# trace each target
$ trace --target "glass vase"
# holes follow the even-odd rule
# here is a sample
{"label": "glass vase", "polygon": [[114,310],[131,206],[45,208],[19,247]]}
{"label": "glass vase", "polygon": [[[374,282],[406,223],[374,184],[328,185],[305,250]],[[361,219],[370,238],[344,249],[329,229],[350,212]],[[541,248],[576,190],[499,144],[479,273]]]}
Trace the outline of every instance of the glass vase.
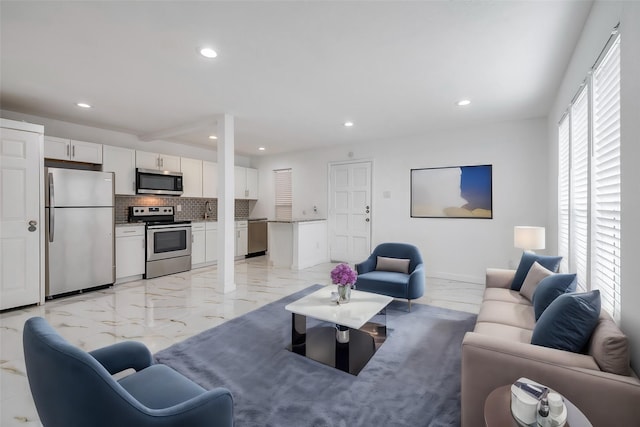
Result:
{"label": "glass vase", "polygon": [[351,290],[351,286],[349,285],[338,285],[338,294],[339,298],[338,300],[338,304],[344,304],[349,302],[350,300]]}

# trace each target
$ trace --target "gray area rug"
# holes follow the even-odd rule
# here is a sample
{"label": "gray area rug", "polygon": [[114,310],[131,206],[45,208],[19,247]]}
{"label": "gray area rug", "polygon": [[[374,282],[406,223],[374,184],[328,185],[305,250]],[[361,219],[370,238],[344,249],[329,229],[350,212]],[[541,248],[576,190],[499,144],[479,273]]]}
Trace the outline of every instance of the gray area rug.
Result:
{"label": "gray area rug", "polygon": [[460,422],[460,377],[461,343],[465,332],[472,330],[476,315],[414,303],[411,312],[407,312],[407,302],[393,301],[387,309],[388,338],[357,377],[290,352],[286,348],[290,343],[291,314],[283,309],[285,305],[317,289],[321,285],[315,285],[185,340],[157,353],[156,359],[180,372],[205,388],[226,387],[232,392],[234,399],[236,426],[306,427],[399,426],[458,426]]}

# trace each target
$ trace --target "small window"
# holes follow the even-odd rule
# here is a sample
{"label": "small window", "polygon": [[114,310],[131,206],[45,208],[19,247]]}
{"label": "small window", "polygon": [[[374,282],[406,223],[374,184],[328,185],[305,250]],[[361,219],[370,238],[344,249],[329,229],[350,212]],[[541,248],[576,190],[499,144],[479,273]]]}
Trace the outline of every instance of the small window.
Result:
{"label": "small window", "polygon": [[292,173],[291,169],[283,169],[281,170],[274,170],[275,180],[275,220],[288,221],[292,220]]}

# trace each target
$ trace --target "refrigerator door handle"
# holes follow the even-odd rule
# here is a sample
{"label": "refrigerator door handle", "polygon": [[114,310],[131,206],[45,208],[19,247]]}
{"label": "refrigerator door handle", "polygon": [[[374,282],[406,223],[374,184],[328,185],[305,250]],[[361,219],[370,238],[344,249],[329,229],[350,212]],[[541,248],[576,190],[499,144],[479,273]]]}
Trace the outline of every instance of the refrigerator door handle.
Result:
{"label": "refrigerator door handle", "polygon": [[49,242],[53,242],[55,233],[55,204],[54,183],[53,174],[49,172],[49,234],[48,239],[49,237]]}

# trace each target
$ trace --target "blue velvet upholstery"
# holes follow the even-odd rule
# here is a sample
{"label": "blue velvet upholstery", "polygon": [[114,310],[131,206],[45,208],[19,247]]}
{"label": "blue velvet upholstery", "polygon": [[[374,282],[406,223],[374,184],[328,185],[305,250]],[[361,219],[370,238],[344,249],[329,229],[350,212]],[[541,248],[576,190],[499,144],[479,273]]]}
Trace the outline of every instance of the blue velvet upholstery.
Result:
{"label": "blue velvet upholstery", "polygon": [[522,256],[511,285],[511,289],[519,292],[532,265],[537,262],[546,269],[555,273],[558,271],[562,257],[560,256],[550,256],[540,255],[530,252],[525,251]]}
{"label": "blue velvet upholstery", "polygon": [[[47,427],[87,427],[201,426],[233,426],[233,399],[228,389],[218,388],[208,391],[165,365],[153,364],[152,355],[143,344],[135,342],[122,342],[88,353],[68,343],[42,317],[32,317],[24,324],[23,341],[28,380],[41,422]],[[117,381],[111,375],[133,367],[135,372]]]}
{"label": "blue velvet upholstery", "polygon": [[599,290],[595,290],[587,293],[565,293],[559,296],[547,307],[538,320],[532,333],[531,344],[553,348],[578,353],[584,350],[598,322],[601,309],[601,300]]}
{"label": "blue velvet upholstery", "polygon": [[576,291],[577,281],[577,275],[575,274],[555,274],[546,277],[540,281],[534,293],[532,302],[534,307],[534,311],[536,320],[537,321],[548,306],[559,296],[565,293]]}
{"label": "blue velvet upholstery", "polygon": [[[367,260],[355,265],[358,275],[355,285],[357,290],[372,292],[397,298],[414,299],[421,297],[424,293],[425,287],[425,276],[423,260],[418,248],[413,245],[404,243],[384,243],[377,246]],[[376,271],[377,256],[404,259],[409,259],[409,274],[385,271]]]}

